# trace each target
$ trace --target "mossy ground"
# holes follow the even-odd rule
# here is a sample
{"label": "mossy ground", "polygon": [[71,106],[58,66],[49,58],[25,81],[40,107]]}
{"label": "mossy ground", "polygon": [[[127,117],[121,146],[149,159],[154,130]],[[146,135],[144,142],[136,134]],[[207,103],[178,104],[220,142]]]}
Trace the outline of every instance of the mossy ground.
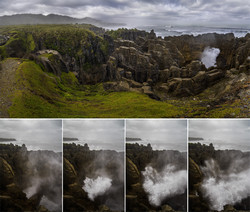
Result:
{"label": "mossy ground", "polygon": [[[10,117],[20,118],[24,117],[28,118],[31,117],[36,118],[40,117],[49,118],[69,118],[80,117],[84,118],[88,117],[101,118],[162,118],[177,117],[181,118],[190,117],[225,117],[240,116],[240,110],[238,106],[238,102],[234,102],[229,105],[227,103],[211,108],[207,108],[210,100],[199,97],[193,97],[189,99],[181,100],[169,100],[164,102],[154,100],[145,95],[132,92],[107,92],[103,90],[102,84],[85,86],[79,85],[77,80],[73,73],[64,73],[59,77],[52,74],[44,72],[40,67],[32,61],[27,60],[23,60],[16,72],[15,76],[17,89],[15,91],[12,98],[12,104],[8,111]],[[194,98],[200,98],[199,100]]]}
{"label": "mossy ground", "polygon": [[19,88],[14,94],[12,101],[12,105],[9,109],[9,113],[10,117],[94,117],[168,117],[173,117],[184,116],[183,112],[178,110],[176,107],[167,103],[153,100],[145,95],[129,92],[114,92],[110,93],[103,90],[102,84],[87,86],[80,86],[75,76],[71,73],[63,73],[60,78],[51,74],[43,72],[38,65],[31,61],[25,60],[19,67],[16,73],[16,77],[17,85]]}
{"label": "mossy ground", "polygon": [[[64,73],[59,77],[52,74],[42,71],[41,67],[29,60],[16,59],[21,63],[16,71],[15,62],[6,58],[13,57],[17,57],[22,58],[30,53],[34,53],[38,48],[38,39],[44,46],[44,48],[57,50],[62,55],[72,55],[78,57],[84,57],[86,60],[84,66],[86,72],[91,71],[93,64],[97,64],[97,55],[93,58],[88,58],[83,55],[83,49],[88,52],[98,55],[102,53],[106,56],[108,49],[108,43],[101,37],[96,34],[90,29],[94,27],[90,25],[38,25],[34,26],[25,25],[21,26],[4,26],[0,27],[0,34],[11,36],[7,43],[0,47],[0,58],[5,60],[0,63],[0,65],[6,63],[4,67],[8,67],[8,61],[12,61],[11,81],[6,81],[7,77],[0,73],[0,99],[6,96],[6,91],[11,89],[11,100],[12,104],[9,108],[9,99],[7,99],[4,108],[5,112],[11,117],[56,117],[61,118],[65,117],[130,118],[161,118],[178,117],[182,118],[189,117],[211,117],[215,118],[228,117],[249,117],[249,112],[242,110],[243,101],[239,100],[218,101],[219,98],[212,95],[222,91],[217,91],[215,86],[206,90],[200,95],[188,98],[174,99],[162,102],[154,100],[145,95],[131,92],[107,92],[103,90],[102,84],[87,86],[79,85],[78,81],[72,72],[68,73]],[[122,32],[126,31],[126,29],[108,32],[114,38],[120,37]],[[52,59],[52,54],[45,54],[40,56]],[[5,74],[10,73],[6,69]],[[226,85],[219,88],[227,88]],[[93,49],[94,42],[96,49]],[[6,87],[9,85],[15,88]],[[6,89],[1,89],[4,85]],[[2,112],[0,116],[4,116]]]}

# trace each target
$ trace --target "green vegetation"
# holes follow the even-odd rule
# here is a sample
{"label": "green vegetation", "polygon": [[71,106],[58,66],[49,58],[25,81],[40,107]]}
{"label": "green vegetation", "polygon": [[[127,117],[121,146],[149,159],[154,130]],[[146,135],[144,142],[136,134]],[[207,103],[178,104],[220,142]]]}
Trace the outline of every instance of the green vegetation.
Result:
{"label": "green vegetation", "polygon": [[31,61],[25,60],[19,67],[16,73],[16,79],[18,88],[14,93],[12,106],[8,109],[10,117],[85,117],[98,117],[103,118],[107,117],[128,118],[133,117],[137,118],[163,117],[208,117],[211,115],[217,117],[230,115],[235,110],[224,107],[217,108],[213,110],[209,110],[205,107],[200,106],[199,101],[191,100],[182,101],[180,100],[174,100],[163,102],[154,100],[145,95],[132,92],[107,92],[103,90],[102,84],[84,86],[79,85],[78,81],[73,73],[64,73],[59,77],[52,74],[43,72],[40,66]]}
{"label": "green vegetation", "polygon": [[[92,31],[96,29],[91,25],[72,25],[68,25],[31,25],[9,26],[0,26],[0,34],[10,36],[9,41],[5,45],[0,48],[0,55],[5,56],[3,57],[11,56],[11,50],[16,50],[19,48],[21,49],[17,51],[27,52],[25,53],[31,52],[38,48],[38,44],[43,46],[43,48],[48,49],[52,49],[58,51],[61,55],[80,56],[84,56],[82,52],[85,51],[93,53],[95,56],[98,52],[103,50],[104,56],[107,52],[107,44],[102,37],[98,36]],[[7,54],[5,53],[7,47]]]}
{"label": "green vegetation", "polygon": [[136,29],[134,29],[120,28],[116,30],[111,30],[106,33],[108,34],[114,39],[122,38],[122,37],[121,35],[127,32],[133,31],[137,32],[135,31],[140,31]]}
{"label": "green vegetation", "polygon": [[9,109],[10,117],[173,117],[184,116],[183,111],[180,111],[172,105],[151,99],[145,95],[129,92],[115,92],[109,93],[104,91],[101,84],[89,86],[80,86],[73,73],[63,73],[60,78],[52,74],[48,74],[42,71],[38,65],[31,61],[24,61],[19,67],[16,73],[16,78],[19,89],[15,91],[12,105]]}
{"label": "green vegetation", "polygon": [[[0,70],[3,63],[6,64],[5,79],[9,82],[8,76],[10,68],[13,73],[13,79],[15,74],[15,81],[11,84],[17,87],[9,90],[13,91],[12,104],[9,108],[10,102],[7,100],[4,109],[9,107],[8,112],[10,117],[90,117],[139,118],[151,118],[178,117],[182,118],[189,117],[212,117],[216,118],[225,117],[247,117],[247,113],[242,111],[240,107],[242,103],[234,100],[221,102],[216,102],[216,98],[215,94],[222,93],[219,88],[227,88],[227,86],[215,86],[206,90],[199,95],[187,98],[177,98],[165,101],[157,101],[148,97],[147,95],[130,92],[108,92],[104,90],[102,84],[90,85],[80,85],[76,77],[73,72],[66,73],[68,69],[57,72],[58,76],[46,70],[45,65],[36,61],[42,57],[48,58],[51,63],[59,67],[60,64],[57,56],[48,53],[37,56],[30,55],[40,49],[51,49],[56,50],[65,58],[75,58],[64,62],[67,63],[72,62],[69,67],[69,72],[72,66],[81,67],[87,75],[103,69],[100,68],[101,64],[105,64],[105,56],[107,56],[109,48],[109,43],[101,37],[93,33],[93,25],[38,25],[8,26],[0,27],[0,34],[9,36],[11,38],[2,46],[0,46],[0,60],[3,59],[16,57],[21,63],[15,73],[16,67],[10,67],[8,60],[3,60],[0,64]],[[110,30],[108,34],[114,38],[118,38],[125,32],[130,32],[126,29]],[[38,64],[30,60],[19,59],[22,58],[33,58]],[[99,29],[99,34],[103,31]]]}

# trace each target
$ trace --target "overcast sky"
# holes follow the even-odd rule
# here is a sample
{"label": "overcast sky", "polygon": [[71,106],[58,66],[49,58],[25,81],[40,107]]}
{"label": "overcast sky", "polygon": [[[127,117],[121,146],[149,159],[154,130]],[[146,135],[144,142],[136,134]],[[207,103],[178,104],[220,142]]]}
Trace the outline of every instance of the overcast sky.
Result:
{"label": "overcast sky", "polygon": [[208,119],[206,120],[189,120],[189,136],[192,137],[201,137],[205,139],[206,140],[211,140],[211,142],[216,144],[217,143],[221,144],[222,142],[226,144],[229,143],[231,147],[234,143],[236,147],[239,145],[244,145],[245,148],[250,148],[250,120],[230,120]]}
{"label": "overcast sky", "polygon": [[124,151],[124,120],[108,120],[102,119],[104,120],[98,119],[86,119],[82,120],[63,120],[63,137],[78,138],[80,142],[73,142],[83,145],[88,142],[90,149],[106,149],[120,151]]}
{"label": "overcast sky", "polygon": [[190,0],[136,0],[132,1],[124,0],[55,0],[7,0],[9,1],[0,0],[0,15],[10,15],[20,13],[37,13],[48,14],[52,13],[71,16],[78,18],[89,17],[95,18],[106,21],[113,22],[125,23],[129,25],[176,25],[203,25],[227,27],[238,26],[242,26],[249,27],[250,19],[250,0]]}
{"label": "overcast sky", "polygon": [[28,150],[51,150],[61,152],[62,148],[62,124],[61,120],[37,120],[34,119],[30,120],[0,120],[0,138],[14,138],[18,141],[11,143],[20,145],[24,143],[27,146]]}
{"label": "overcast sky", "polygon": [[137,143],[141,143],[145,145],[149,142],[154,149],[169,149],[174,150],[185,151],[187,146],[187,124],[186,120],[165,120],[157,119],[159,120],[143,119],[139,120],[126,120],[126,137],[133,138],[141,138],[143,141],[136,141]]}

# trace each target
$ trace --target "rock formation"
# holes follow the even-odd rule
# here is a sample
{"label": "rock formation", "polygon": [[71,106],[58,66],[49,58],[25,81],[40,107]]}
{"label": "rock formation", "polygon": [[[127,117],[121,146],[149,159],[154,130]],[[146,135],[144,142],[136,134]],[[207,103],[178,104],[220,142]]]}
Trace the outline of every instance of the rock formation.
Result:
{"label": "rock formation", "polygon": [[164,151],[153,151],[151,145],[149,144],[146,146],[137,144],[132,144],[126,143],[126,187],[127,185],[126,194],[126,207],[127,211],[133,211],[137,212],[142,211],[159,211],[164,212],[185,211],[187,202],[186,201],[186,192],[182,195],[175,195],[171,197],[164,200],[160,206],[155,206],[151,205],[148,199],[148,196],[143,188],[143,182],[144,178],[141,171],[145,171],[146,166],[150,165],[155,168],[155,170],[159,171],[163,170],[166,166],[166,164],[175,164],[177,169],[186,169],[186,153],[181,153],[177,151],[172,150]]}
{"label": "rock formation", "polygon": [[[54,208],[54,211],[61,211],[61,196],[58,202],[56,198],[61,195],[60,192],[61,187],[60,176],[56,176],[58,174],[57,170],[57,166],[52,167],[55,173],[51,173],[49,166],[50,162],[46,163],[45,159],[54,160],[60,160],[60,156],[53,152],[40,151],[36,152],[28,152],[24,144],[22,147],[11,144],[0,144],[0,179],[1,177],[0,186],[0,211],[27,211],[50,212],[41,202],[43,197],[46,197],[47,199],[55,204],[59,204],[57,208]],[[57,183],[50,177],[54,175],[56,179]],[[27,192],[29,188],[33,188],[32,192]],[[39,165],[34,161],[39,160]],[[34,160],[30,161],[32,157]]]}
{"label": "rock formation", "polygon": [[[230,174],[234,174],[235,176],[242,171],[249,169],[250,153],[248,152],[243,152],[236,150],[215,150],[212,144],[208,145],[197,143],[189,143],[189,210],[194,212],[205,211],[215,211],[210,208],[211,202],[209,198],[205,194],[202,185],[207,176],[207,173],[205,173],[205,169],[207,161],[213,159],[214,165],[209,168],[209,173],[213,176],[213,178],[219,181],[221,177],[220,175],[217,176],[218,173],[222,173],[226,176],[230,176]],[[249,195],[247,198],[243,198],[235,204],[231,204],[223,205],[224,209],[219,211],[250,211],[249,199]],[[235,167],[235,164],[239,164],[243,164],[239,166]],[[224,180],[230,180],[227,178]],[[224,193],[219,195],[225,195]],[[212,168],[214,170],[210,170]]]}
{"label": "rock formation", "polygon": [[[111,92],[130,91],[145,94],[154,99],[163,101],[185,99],[192,100],[192,97],[200,95],[208,104],[202,103],[198,105],[205,108],[203,112],[213,110],[214,106],[225,104],[231,107],[235,104],[244,118],[249,111],[247,104],[249,93],[249,75],[250,57],[249,52],[250,38],[249,34],[241,38],[235,38],[232,33],[226,34],[209,33],[197,36],[189,35],[174,37],[156,37],[154,31],[148,32],[132,29],[121,29],[108,31],[92,26],[78,25],[80,26],[70,25],[66,28],[59,26],[44,26],[25,28],[21,31],[11,31],[0,34],[1,41],[0,46],[0,60],[10,57],[27,58],[39,64],[45,72],[50,72],[60,77],[63,72],[73,72],[77,78],[80,85],[94,85],[102,83],[104,90]],[[201,55],[207,47],[219,48],[220,52],[216,59],[216,64],[208,69],[201,61]],[[226,117],[238,117],[233,108],[234,112],[226,111]]]}
{"label": "rock formation", "polygon": [[[123,153],[119,153],[115,151],[105,150],[90,150],[87,144],[83,145],[85,146],[78,145],[74,144],[64,144],[64,184],[63,182],[64,190],[63,196],[64,200],[64,210],[69,211],[106,211],[108,212],[123,211],[124,190],[123,185]],[[102,194],[96,196],[93,201],[89,198],[88,193],[83,189],[84,181],[87,177],[92,179],[96,179],[98,177],[102,177],[104,176],[109,177],[112,181],[111,189]]]}

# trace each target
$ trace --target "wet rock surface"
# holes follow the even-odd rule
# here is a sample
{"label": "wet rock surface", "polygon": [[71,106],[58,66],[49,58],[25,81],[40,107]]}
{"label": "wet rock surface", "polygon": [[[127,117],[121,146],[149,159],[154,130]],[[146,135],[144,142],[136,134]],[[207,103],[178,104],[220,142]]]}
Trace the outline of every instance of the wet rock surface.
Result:
{"label": "wet rock surface", "polygon": [[[0,186],[0,211],[37,211],[42,212],[57,211],[61,211],[62,207],[61,202],[61,184],[60,180],[61,176],[57,174],[60,172],[57,165],[51,166],[51,162],[45,163],[46,159],[50,158],[50,161],[54,160],[54,162],[58,161],[59,164],[61,157],[60,153],[56,153],[49,151],[28,151],[24,145],[22,147],[11,144],[0,144],[0,175],[1,179]],[[48,202],[53,202],[58,207],[48,209]],[[56,181],[51,178],[52,175],[56,177]],[[41,200],[46,197],[47,201]],[[32,157],[35,160],[31,160]]]}
{"label": "wet rock surface", "polygon": [[126,144],[126,184],[127,188],[126,193],[126,207],[127,211],[133,211],[137,212],[142,211],[159,211],[164,212],[169,211],[173,212],[178,211],[186,211],[187,204],[186,199],[187,193],[179,195],[174,195],[170,197],[166,198],[162,201],[161,205],[157,206],[152,205],[149,201],[148,196],[143,187],[144,178],[142,172],[149,165],[155,168],[155,170],[159,171],[163,170],[166,164],[171,164],[178,161],[178,169],[186,169],[186,153],[182,153],[177,151],[167,150],[169,151],[153,151],[151,145],[149,144],[145,146],[137,144]]}
{"label": "wet rock surface", "polygon": [[[206,165],[207,161],[212,159],[214,162],[214,170],[211,170],[211,174],[217,181],[221,180],[216,173],[221,172],[228,176],[231,174],[235,174],[236,175],[242,171],[248,169],[249,167],[248,163],[243,161],[250,161],[250,152],[242,152],[238,150],[215,150],[212,144],[208,145],[197,143],[190,143],[189,146],[189,206],[189,210],[195,212],[204,211],[208,211],[215,212],[219,210],[213,210],[209,207],[214,202],[211,202],[204,192],[202,185],[208,174],[203,170]],[[244,198],[234,204],[224,204],[221,211],[250,211],[249,199],[249,195],[247,198]],[[230,167],[234,167],[233,164],[241,161],[245,165],[236,168],[238,172],[234,173]],[[225,196],[225,194],[221,194],[221,195]]]}
{"label": "wet rock surface", "polygon": [[[114,212],[123,211],[124,188],[123,187],[123,153],[119,153],[115,151],[105,150],[89,150],[88,145],[82,146],[74,144],[64,144],[64,181],[63,185],[64,189],[63,197],[64,201],[64,211],[101,211]],[[90,178],[94,180],[98,178],[104,176],[108,177],[112,180],[112,184],[111,188],[104,193],[98,195],[93,199],[91,199],[87,191],[83,189],[85,179]]]}

